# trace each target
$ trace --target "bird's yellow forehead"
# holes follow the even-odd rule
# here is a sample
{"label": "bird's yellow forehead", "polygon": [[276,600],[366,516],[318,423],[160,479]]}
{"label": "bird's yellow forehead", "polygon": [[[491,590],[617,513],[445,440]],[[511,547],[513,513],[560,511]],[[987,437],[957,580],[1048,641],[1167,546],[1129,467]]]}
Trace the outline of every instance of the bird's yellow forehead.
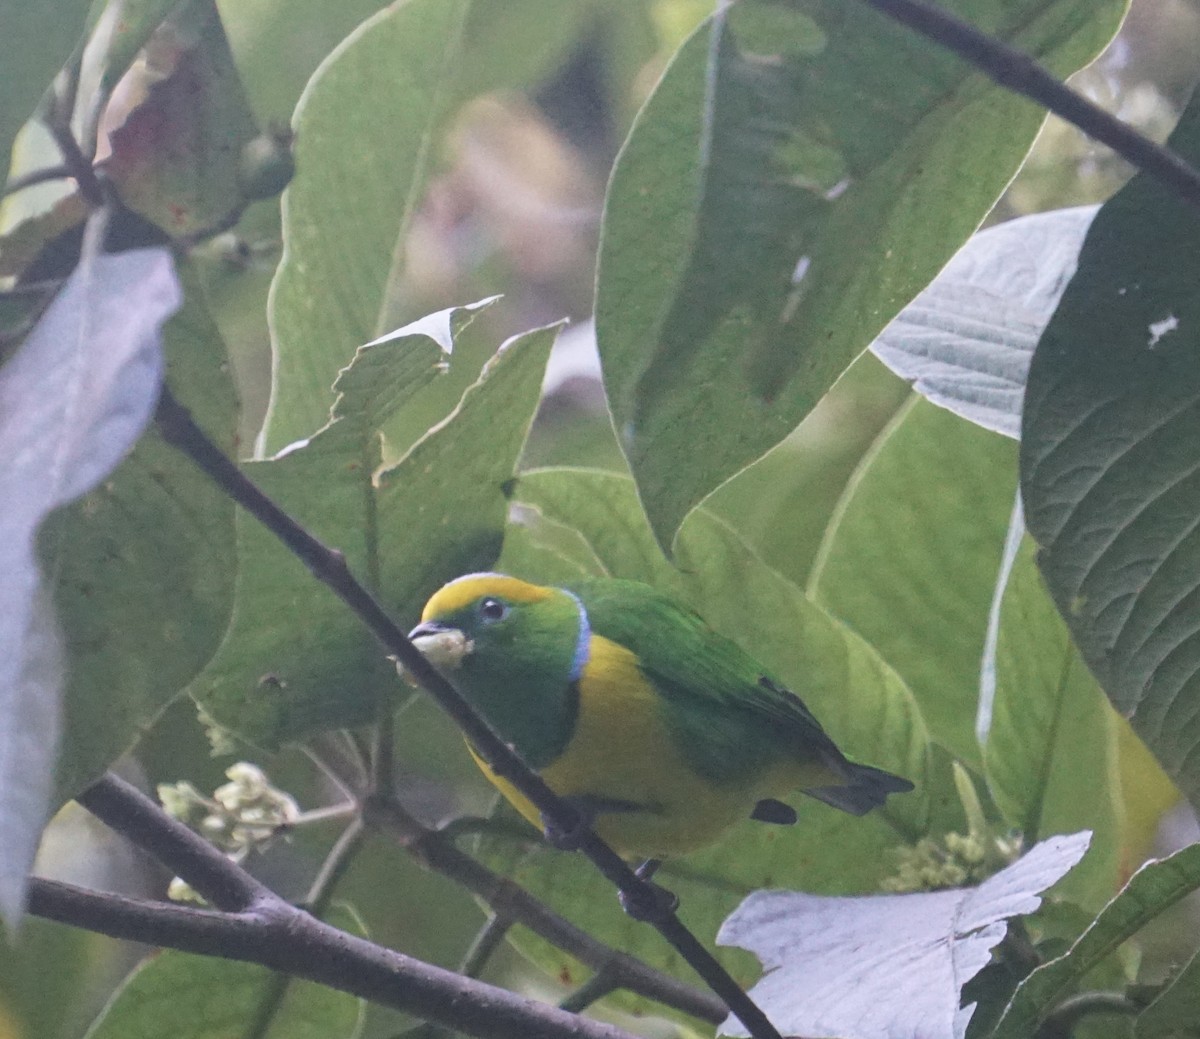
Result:
{"label": "bird's yellow forehead", "polygon": [[425,605],[421,620],[425,621],[451,614],[484,596],[494,596],[512,603],[533,603],[545,600],[553,594],[553,589],[534,585],[506,575],[491,573],[479,573],[460,577],[445,585],[432,596]]}

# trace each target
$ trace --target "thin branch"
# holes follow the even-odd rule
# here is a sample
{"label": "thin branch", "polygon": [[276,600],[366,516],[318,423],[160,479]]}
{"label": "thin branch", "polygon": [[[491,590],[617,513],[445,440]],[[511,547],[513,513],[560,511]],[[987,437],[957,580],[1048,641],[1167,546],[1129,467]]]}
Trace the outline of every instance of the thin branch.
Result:
{"label": "thin branch", "polygon": [[1028,55],[978,30],[973,25],[923,0],[861,0],[872,7],[961,57],[1003,86],[1034,101],[1113,150],[1138,169],[1152,176],[1188,203],[1200,208],[1200,172],[1174,151],[1156,143],[1074,91]]}
{"label": "thin branch", "polygon": [[467,977],[478,978],[492,956],[503,943],[513,924],[512,919],[493,912],[487,919],[476,935],[459,966],[459,972]]}
{"label": "thin branch", "polygon": [[343,831],[327,855],[304,900],[304,907],[317,918],[324,917],[338,885],[361,848],[366,834],[365,826],[360,818],[355,818]]}
{"label": "thin branch", "polygon": [[278,537],[309,570],[343,600],[417,683],[433,697],[498,776],[509,781],[538,808],[549,824],[560,832],[577,834],[577,846],[621,893],[627,905],[647,907],[644,916],[726,1004],[754,1039],[780,1039],[778,1031],[707,948],[685,927],[658,888],[636,876],[628,864],[589,828],[575,809],[560,799],[465,699],[421,654],[362,583],[355,578],[341,552],[327,547],[298,524],[239,470],[194,422],[186,410],[164,386],[156,415],[156,424],[165,440],[185,453],[228,494]]}
{"label": "thin branch", "polygon": [[89,160],[82,152],[68,125],[60,125],[57,120],[47,123],[47,127],[59,150],[65,167],[70,177],[74,179],[84,200],[89,206],[96,207],[104,204],[106,195],[99,176]]}
{"label": "thin branch", "polygon": [[378,828],[406,849],[422,866],[454,880],[484,902],[498,916],[519,923],[596,972],[606,971],[617,977],[620,987],[715,1024],[723,1021],[729,1010],[721,1000],[650,967],[636,958],[602,943],[552,910],[513,881],[494,872],[458,848],[444,831],[435,831],[420,824],[392,799],[369,798],[364,806],[364,818],[368,825]]}
{"label": "thin branch", "polygon": [[71,176],[71,170],[64,164],[34,170],[10,180],[0,192],[0,196],[9,196],[31,187],[54,180],[65,179]]}
{"label": "thin branch", "polygon": [[133,941],[262,965],[275,971],[302,978],[487,1039],[636,1039],[629,1033],[461,976],[334,929],[271,894],[264,903],[244,912],[226,913],[95,892],[40,878],[31,879],[28,906],[33,915]]}
{"label": "thin branch", "polygon": [[[337,887],[363,843],[366,831],[361,819],[356,817],[342,832],[328,853],[304,900],[304,907],[314,916],[320,919],[324,917]],[[275,973],[270,976],[266,989],[259,998],[254,1018],[246,1030],[244,1039],[265,1039],[271,1028],[289,990],[293,979],[287,974]]]}
{"label": "thin branch", "polygon": [[558,1004],[561,1009],[576,1013],[580,1013],[596,1002],[604,998],[620,987],[619,981],[608,971],[600,970]]}

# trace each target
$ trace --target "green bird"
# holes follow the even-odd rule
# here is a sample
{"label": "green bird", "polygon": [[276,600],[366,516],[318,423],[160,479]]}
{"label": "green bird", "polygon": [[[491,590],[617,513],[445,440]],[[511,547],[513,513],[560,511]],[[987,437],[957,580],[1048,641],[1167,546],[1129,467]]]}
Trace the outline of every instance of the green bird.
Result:
{"label": "green bird", "polygon": [[[888,794],[912,791],[912,783],[891,773],[847,760],[802,702],[733,642],[712,630],[697,614],[647,585],[627,580],[591,579],[563,588],[538,586],[503,574],[481,573],[459,577],[432,595],[410,637],[435,663],[447,670],[458,688],[556,793],[576,806],[604,840],[622,854],[655,859],[686,853],[716,841],[725,830],[746,817],[773,823],[794,823],[795,811],[778,799],[797,790],[857,816],[883,804]],[[542,829],[539,810],[508,782],[495,774],[471,749],[481,770],[523,816]]]}

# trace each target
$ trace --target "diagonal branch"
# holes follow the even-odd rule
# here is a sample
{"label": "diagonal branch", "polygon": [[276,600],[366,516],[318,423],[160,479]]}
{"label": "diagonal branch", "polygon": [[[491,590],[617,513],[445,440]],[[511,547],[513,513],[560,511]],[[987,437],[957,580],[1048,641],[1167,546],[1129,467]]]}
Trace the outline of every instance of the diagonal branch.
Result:
{"label": "diagonal branch", "polygon": [[164,385],[155,420],[162,437],[191,458],[219,486],[279,538],[315,576],[339,596],[386,649],[455,722],[497,775],[508,780],[539,809],[549,824],[562,833],[578,834],[578,847],[631,904],[657,908],[647,919],[732,1011],[754,1039],[781,1039],[774,1026],[707,948],[682,923],[671,906],[663,902],[660,890],[636,875],[627,863],[586,825],[574,808],[562,801],[443,676],[422,655],[363,584],[351,572],[342,553],[329,548],[312,536],[243,474],[194,422],[191,416]]}
{"label": "diagonal branch", "polygon": [[1200,208],[1200,172],[1174,151],[1155,142],[1077,93],[1028,55],[978,30],[973,25],[924,0],[861,0],[872,7],[954,53],[1009,90],[1025,96],[1100,141],[1138,169],[1152,176],[1189,204]]}

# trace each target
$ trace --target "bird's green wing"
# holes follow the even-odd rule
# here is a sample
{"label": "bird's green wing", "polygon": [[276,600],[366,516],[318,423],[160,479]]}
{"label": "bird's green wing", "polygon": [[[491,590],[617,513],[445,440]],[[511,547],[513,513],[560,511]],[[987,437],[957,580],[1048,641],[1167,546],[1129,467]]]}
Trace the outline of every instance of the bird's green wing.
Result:
{"label": "bird's green wing", "polygon": [[753,658],[733,642],[713,631],[698,615],[669,597],[641,583],[597,578],[571,587],[583,603],[593,632],[626,647],[637,656],[643,673],[662,695],[664,712],[681,749],[698,772],[715,781],[740,781],[787,757],[829,764],[831,782],[837,782],[846,761],[801,699],[768,676]]}

